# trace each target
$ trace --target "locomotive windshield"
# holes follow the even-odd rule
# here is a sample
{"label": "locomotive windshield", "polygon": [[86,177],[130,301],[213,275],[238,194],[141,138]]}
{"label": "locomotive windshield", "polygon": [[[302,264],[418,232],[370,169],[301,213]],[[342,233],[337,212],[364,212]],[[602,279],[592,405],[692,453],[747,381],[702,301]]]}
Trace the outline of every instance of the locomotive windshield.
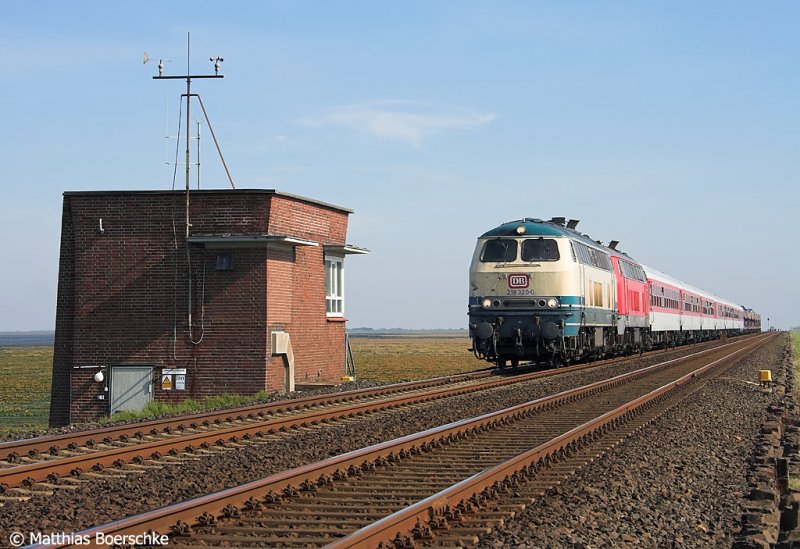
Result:
{"label": "locomotive windshield", "polygon": [[560,257],[556,240],[539,238],[540,239],[527,239],[523,241],[521,256],[522,260],[527,262],[538,261],[558,261]]}
{"label": "locomotive windshield", "polygon": [[517,256],[517,249],[518,245],[516,239],[504,239],[499,238],[490,240],[485,243],[481,254],[481,262],[512,262],[516,260]]}

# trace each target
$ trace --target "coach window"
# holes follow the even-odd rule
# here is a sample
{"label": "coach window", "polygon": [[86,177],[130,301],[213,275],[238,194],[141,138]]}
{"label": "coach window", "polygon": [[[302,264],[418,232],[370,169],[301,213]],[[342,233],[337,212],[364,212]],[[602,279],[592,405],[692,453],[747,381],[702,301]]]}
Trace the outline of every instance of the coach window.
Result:
{"label": "coach window", "polygon": [[481,262],[512,262],[516,260],[517,256],[517,251],[518,245],[516,239],[505,239],[497,238],[492,240],[488,240],[484,245],[481,257]]}
{"label": "coach window", "polygon": [[344,283],[343,258],[336,256],[325,256],[325,270],[326,276],[325,280],[326,298],[326,313],[328,317],[342,317],[344,314]]}
{"label": "coach window", "polygon": [[528,262],[535,261],[558,261],[560,257],[556,240],[539,238],[540,239],[527,239],[523,241],[521,255],[521,259]]}

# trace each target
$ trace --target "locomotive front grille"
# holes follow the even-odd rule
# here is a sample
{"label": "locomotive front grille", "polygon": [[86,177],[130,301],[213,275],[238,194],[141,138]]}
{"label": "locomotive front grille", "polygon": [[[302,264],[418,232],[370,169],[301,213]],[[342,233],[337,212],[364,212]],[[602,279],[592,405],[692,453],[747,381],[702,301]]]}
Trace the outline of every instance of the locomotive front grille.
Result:
{"label": "locomotive front grille", "polygon": [[539,300],[532,299],[530,300],[506,300],[501,304],[505,307],[514,308],[536,308]]}

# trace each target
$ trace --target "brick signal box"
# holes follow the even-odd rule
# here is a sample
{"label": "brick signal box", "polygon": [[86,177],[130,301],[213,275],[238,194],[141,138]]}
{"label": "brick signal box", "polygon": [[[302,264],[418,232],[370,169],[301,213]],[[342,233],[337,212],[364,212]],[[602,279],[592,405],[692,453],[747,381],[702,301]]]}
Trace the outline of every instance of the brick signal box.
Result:
{"label": "brick signal box", "polygon": [[162,191],[64,192],[50,424],[57,425],[90,420],[119,410],[140,408],[150,400],[173,401],[223,394],[248,394],[289,389],[296,383],[338,382],[345,373],[344,256],[366,250],[345,244],[349,210],[311,199],[271,190],[211,190],[190,192],[188,239],[186,235],[185,193]]}

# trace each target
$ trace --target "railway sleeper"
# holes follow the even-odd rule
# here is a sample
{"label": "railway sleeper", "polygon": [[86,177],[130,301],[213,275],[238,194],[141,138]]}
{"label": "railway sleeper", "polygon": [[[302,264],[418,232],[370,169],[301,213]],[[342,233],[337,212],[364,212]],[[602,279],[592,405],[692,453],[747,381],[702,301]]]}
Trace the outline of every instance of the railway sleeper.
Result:
{"label": "railway sleeper", "polygon": [[[423,545],[450,546],[469,540],[473,543],[477,542],[475,525],[479,531],[482,525],[491,525],[505,504],[515,500],[521,504],[526,505],[544,497],[554,495],[559,485],[587,464],[592,456],[598,457],[609,451],[646,425],[650,424],[663,414],[666,410],[679,403],[694,387],[689,388],[685,386],[672,393],[674,397],[669,403],[659,398],[661,406],[656,407],[650,406],[640,412],[641,414],[631,418],[629,422],[613,430],[607,430],[604,436],[581,448],[577,448],[572,456],[565,458],[566,462],[539,467],[536,479],[528,481],[515,488],[513,498],[502,497],[494,502],[483,500],[483,505],[474,505],[466,511],[465,520],[448,533],[437,535],[435,539]],[[512,513],[506,510],[507,518],[512,518]]]}

